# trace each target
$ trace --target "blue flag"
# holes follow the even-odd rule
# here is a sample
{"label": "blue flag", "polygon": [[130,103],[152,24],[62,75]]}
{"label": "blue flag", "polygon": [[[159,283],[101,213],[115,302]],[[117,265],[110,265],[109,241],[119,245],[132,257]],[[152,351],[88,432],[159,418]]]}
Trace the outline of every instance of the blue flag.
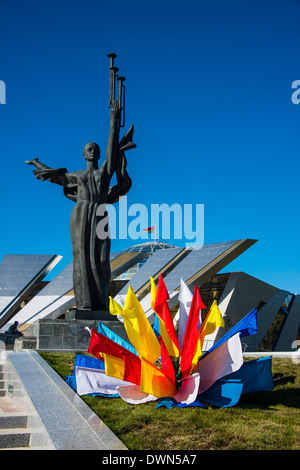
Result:
{"label": "blue flag", "polygon": [[76,376],[75,377],[76,366],[85,367],[93,369],[99,369],[104,370],[105,368],[104,362],[99,359],[92,357],[77,354],[75,358],[74,367],[74,375],[70,375],[66,376],[66,382],[73,390],[77,391]]}
{"label": "blue flag", "polygon": [[256,360],[244,362],[242,366],[239,370],[225,377],[231,379],[239,379],[243,381],[243,394],[252,392],[261,391],[273,390],[274,386],[273,378],[272,373],[272,356],[262,357]]}
{"label": "blue flag", "polygon": [[100,322],[98,322],[98,332],[103,335],[110,339],[124,348],[136,355],[138,355],[136,349],[130,344],[118,335],[103,324]]}
{"label": "blue flag", "polygon": [[211,352],[216,349],[227,341],[233,336],[237,333],[240,333],[240,338],[247,336],[252,335],[257,333],[257,309],[254,309],[249,313],[233,327],[221,338],[207,351],[201,356],[200,361],[207,355]]}
{"label": "blue flag", "polygon": [[202,393],[197,396],[200,400],[218,407],[230,407],[235,406],[238,402],[241,396],[243,388],[243,384],[242,380],[236,379],[228,379],[227,378],[217,380],[211,387]]}
{"label": "blue flag", "polygon": [[160,331],[159,320],[157,315],[155,313],[155,318],[153,326],[153,330],[158,340],[160,341],[161,332]]}

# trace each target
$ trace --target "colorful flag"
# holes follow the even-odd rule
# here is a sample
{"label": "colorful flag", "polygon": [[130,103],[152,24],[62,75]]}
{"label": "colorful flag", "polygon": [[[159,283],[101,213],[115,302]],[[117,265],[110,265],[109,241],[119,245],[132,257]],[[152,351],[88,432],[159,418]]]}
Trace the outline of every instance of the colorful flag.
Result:
{"label": "colorful flag", "polygon": [[187,323],[193,295],[192,293],[182,278],[181,280],[181,287],[180,292],[178,298],[180,305],[180,311],[178,331],[178,340],[181,349],[182,347]]}
{"label": "colorful flag", "polygon": [[136,385],[124,385],[126,386],[121,386],[117,387],[117,390],[121,398],[126,402],[133,405],[142,404],[151,401],[156,401],[157,397],[154,396],[147,393],[144,393],[140,391],[140,387]]}
{"label": "colorful flag", "polygon": [[200,377],[198,373],[196,373],[192,375],[181,379],[181,385],[180,389],[174,398],[177,402],[183,405],[189,405],[194,402],[197,399],[198,391],[200,383]]}
{"label": "colorful flag", "polygon": [[224,320],[219,309],[217,305],[217,301],[215,300],[214,300],[212,305],[201,326],[199,334],[199,338],[201,345],[201,349],[202,349],[204,341],[205,336],[206,336],[213,333],[217,327],[224,327]]}
{"label": "colorful flag", "polygon": [[200,374],[200,378],[199,395],[213,385],[217,380],[227,375],[240,369],[243,363],[243,355],[239,332],[215,350],[205,357],[201,357],[197,365],[196,371]]}
{"label": "colorful flag", "polygon": [[125,361],[124,380],[125,380],[135,384],[140,384],[140,379],[141,365],[140,358],[115,342],[99,333],[95,330],[91,328],[91,337],[88,352],[100,359],[103,359],[102,356],[103,353]]}
{"label": "colorful flag", "polygon": [[[181,352],[171,313],[168,304],[169,297],[168,292],[164,283],[162,275],[160,274],[157,290],[154,308],[155,312],[163,322],[167,333],[177,350],[180,356]],[[163,339],[164,339],[163,332],[161,331]],[[167,342],[165,342],[167,348],[168,347]]]}
{"label": "colorful flag", "polygon": [[184,377],[189,376],[192,367],[192,363],[197,345],[199,336],[198,328],[199,320],[201,309],[206,308],[202,301],[199,290],[197,286],[195,286],[190,310],[186,327],[185,334],[183,342],[182,350],[182,354],[180,364],[180,369]]}
{"label": "colorful flag", "polygon": [[129,286],[128,292],[125,301],[122,316],[124,321],[124,325],[129,339],[137,351],[139,356],[143,357],[153,363],[160,357],[160,344],[137,298],[131,286]]}
{"label": "colorful flag", "polygon": [[122,306],[120,306],[116,300],[111,297],[109,297],[110,303],[109,308],[110,306],[110,314],[115,315],[123,315],[123,310]]}
{"label": "colorful flag", "polygon": [[109,338],[105,336],[93,329],[91,329],[91,333],[90,342],[88,350],[88,353],[92,354],[99,359],[103,360],[101,353],[110,354],[116,357],[122,358],[121,352],[122,347]]}
{"label": "colorful flag", "polygon": [[174,387],[175,389],[176,387],[176,383],[175,372],[171,358],[165,345],[163,341],[162,337],[160,337],[161,347],[161,369],[162,371],[165,375],[170,380]]}
{"label": "colorful flag", "polygon": [[84,367],[77,366],[75,373],[76,377],[77,391],[78,395],[95,394],[113,395],[118,394],[117,387],[119,386],[132,385],[132,384],[116,378],[111,377],[106,375],[104,370],[96,369],[91,369]]}
{"label": "colorful flag", "polygon": [[208,389],[204,392],[199,395],[199,399],[200,399],[206,403],[209,403],[215,406],[224,408],[229,407],[235,406],[238,402],[242,394],[243,388],[243,381],[239,379],[229,379],[228,380],[226,376],[224,379],[219,379]]}
{"label": "colorful flag", "polygon": [[144,393],[152,395],[158,398],[165,397],[167,396],[172,397],[176,395],[177,391],[169,378],[156,366],[145,359],[141,357],[141,376],[140,391]]}
{"label": "colorful flag", "polygon": [[245,337],[243,336],[253,335],[257,333],[257,309],[253,309],[223,336],[207,351],[203,354],[202,358],[209,354],[216,349],[230,338],[237,333],[240,333],[240,338]]}
{"label": "colorful flag", "polygon": [[136,349],[130,344],[101,322],[98,322],[98,332],[114,341],[116,343],[135,354],[138,355]]}
{"label": "colorful flag", "polygon": [[156,230],[156,226],[152,226],[152,227],[145,228],[144,227],[143,232],[154,233]]}
{"label": "colorful flag", "polygon": [[136,360],[133,356],[126,354],[123,350],[122,355],[124,363],[124,375],[123,379],[126,381],[132,382],[133,384],[140,385],[141,379],[141,359],[135,356]]}
{"label": "colorful flag", "polygon": [[117,378],[121,380],[124,380],[124,360],[115,357],[107,354],[101,353],[103,354],[101,354],[104,359],[105,365],[105,371],[106,375]]}
{"label": "colorful flag", "polygon": [[165,324],[163,320],[156,314],[155,309],[155,305],[157,294],[157,288],[153,278],[150,276],[151,290],[151,307],[155,314],[155,319],[153,329],[157,337],[161,336],[170,356],[175,357],[179,357],[179,351],[171,339],[167,332]]}
{"label": "colorful flag", "polygon": [[254,392],[261,391],[273,390],[274,386],[273,378],[272,373],[272,356],[266,356],[268,357],[263,357],[243,363],[242,367],[237,371],[231,374],[226,377],[228,379],[237,379],[242,380],[243,384],[243,389],[242,393],[250,393]]}

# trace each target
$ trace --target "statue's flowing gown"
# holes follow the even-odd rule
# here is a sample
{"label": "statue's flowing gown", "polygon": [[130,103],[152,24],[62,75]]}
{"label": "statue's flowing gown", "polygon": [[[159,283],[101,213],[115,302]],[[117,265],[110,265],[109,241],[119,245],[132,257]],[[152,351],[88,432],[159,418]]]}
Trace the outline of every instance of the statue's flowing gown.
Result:
{"label": "statue's flowing gown", "polygon": [[108,189],[107,184],[107,179],[100,170],[87,170],[66,174],[70,184],[69,188],[76,193],[76,203],[71,214],[70,223],[70,231],[72,243],[73,255],[73,278],[77,309],[108,310],[108,292],[110,280],[110,238],[108,237],[101,239],[97,237],[96,228],[98,223],[103,217],[107,217],[107,213],[100,217],[96,214],[99,204],[106,204],[106,197]]}

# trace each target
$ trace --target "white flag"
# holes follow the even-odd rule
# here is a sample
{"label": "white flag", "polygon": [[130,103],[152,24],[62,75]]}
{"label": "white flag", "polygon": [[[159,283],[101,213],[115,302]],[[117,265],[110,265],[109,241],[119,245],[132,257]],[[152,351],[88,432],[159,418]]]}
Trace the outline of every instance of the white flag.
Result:
{"label": "white flag", "polygon": [[93,369],[89,368],[76,366],[75,371],[77,391],[78,395],[83,395],[95,393],[101,393],[110,395],[118,393],[117,387],[121,385],[132,385],[131,383],[123,380],[107,376],[104,370],[97,369]]}
{"label": "white flag", "polygon": [[221,345],[216,349],[199,360],[196,370],[200,375],[200,379],[199,394],[200,394],[209,388],[217,380],[227,375],[240,369],[243,363],[242,345],[240,339],[240,333],[237,333],[226,342]]}
{"label": "white flag", "polygon": [[192,300],[193,295],[190,290],[182,279],[181,280],[181,287],[178,299],[180,303],[180,312],[178,332],[178,339],[180,347],[181,348],[182,348],[185,332]]}
{"label": "white flag", "polygon": [[200,380],[200,377],[198,373],[196,373],[192,375],[185,378],[181,379],[182,384],[179,391],[174,398],[179,403],[185,404],[188,405],[194,402],[197,398]]}
{"label": "white flag", "polygon": [[127,386],[119,386],[117,389],[120,396],[127,403],[135,405],[136,404],[140,404],[148,402],[157,400],[157,397],[154,396],[140,391],[140,386],[138,385],[129,385]]}

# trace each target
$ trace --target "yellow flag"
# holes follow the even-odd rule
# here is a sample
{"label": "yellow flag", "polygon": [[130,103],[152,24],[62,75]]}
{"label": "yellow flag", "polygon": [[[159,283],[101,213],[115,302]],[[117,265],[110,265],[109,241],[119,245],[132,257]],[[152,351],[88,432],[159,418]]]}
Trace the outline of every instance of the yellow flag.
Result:
{"label": "yellow flag", "polygon": [[216,328],[220,327],[224,327],[224,320],[219,309],[217,305],[217,301],[215,299],[205,319],[202,324],[199,332],[199,336],[201,343],[201,348],[203,345],[204,339],[206,335],[212,334],[215,330]]}
{"label": "yellow flag", "polygon": [[101,353],[101,355],[104,359],[105,365],[105,374],[111,377],[117,378],[123,380],[124,374],[124,361],[121,359],[107,354]]}
{"label": "yellow flag", "polygon": [[160,345],[146,316],[131,286],[129,286],[128,292],[125,301],[122,315],[129,340],[135,348],[139,356],[144,358],[153,363],[160,357]]}
{"label": "yellow flag", "polygon": [[[177,357],[179,357],[179,352],[177,348],[171,339],[168,334],[164,323],[158,315],[158,319],[159,325],[161,335],[164,343],[170,356]],[[151,290],[151,308],[155,313],[155,309],[154,309],[157,291],[157,288],[153,278],[151,277],[150,276]]]}
{"label": "yellow flag", "polygon": [[224,320],[219,309],[217,305],[217,301],[215,299],[199,331],[199,337],[197,345],[192,363],[191,373],[194,372],[198,361],[202,354],[202,349],[205,337],[206,336],[213,333],[217,327],[224,327]]}
{"label": "yellow flag", "polygon": [[[134,308],[131,303],[130,305],[128,299],[125,310],[125,303],[124,305],[124,309],[110,296],[110,313],[113,315],[121,315],[123,319],[128,338],[140,357],[145,357],[155,362],[159,356],[157,356],[158,352],[158,348],[159,344],[155,335],[156,345],[154,352],[149,354],[147,343],[151,343],[151,338],[148,338],[148,342],[142,335],[148,329],[152,329],[137,299]],[[143,318],[143,314],[146,320],[146,323],[148,323],[147,328],[140,328],[141,318]],[[136,315],[135,306],[139,310],[141,309],[140,315]],[[131,297],[127,297],[132,299],[132,293],[135,296],[131,287],[130,296]],[[150,331],[150,335],[153,340],[153,336]],[[131,304],[131,306],[130,311],[128,310]],[[140,306],[138,307],[137,302]]]}
{"label": "yellow flag", "polygon": [[110,314],[115,315],[121,315],[123,314],[123,310],[121,306],[111,297],[109,297],[110,303],[109,301]]}
{"label": "yellow flag", "polygon": [[155,304],[157,293],[157,288],[153,278],[151,277],[150,276],[151,292],[151,307],[154,312],[155,310]]}
{"label": "yellow flag", "polygon": [[141,376],[140,391],[146,393],[153,395],[158,398],[167,397],[172,397],[176,395],[177,391],[171,381],[161,370],[151,363],[143,358],[141,358]]}
{"label": "yellow flag", "polygon": [[199,336],[196,348],[192,362],[191,367],[191,374],[194,373],[197,365],[198,361],[202,354],[202,346],[201,341]]}

